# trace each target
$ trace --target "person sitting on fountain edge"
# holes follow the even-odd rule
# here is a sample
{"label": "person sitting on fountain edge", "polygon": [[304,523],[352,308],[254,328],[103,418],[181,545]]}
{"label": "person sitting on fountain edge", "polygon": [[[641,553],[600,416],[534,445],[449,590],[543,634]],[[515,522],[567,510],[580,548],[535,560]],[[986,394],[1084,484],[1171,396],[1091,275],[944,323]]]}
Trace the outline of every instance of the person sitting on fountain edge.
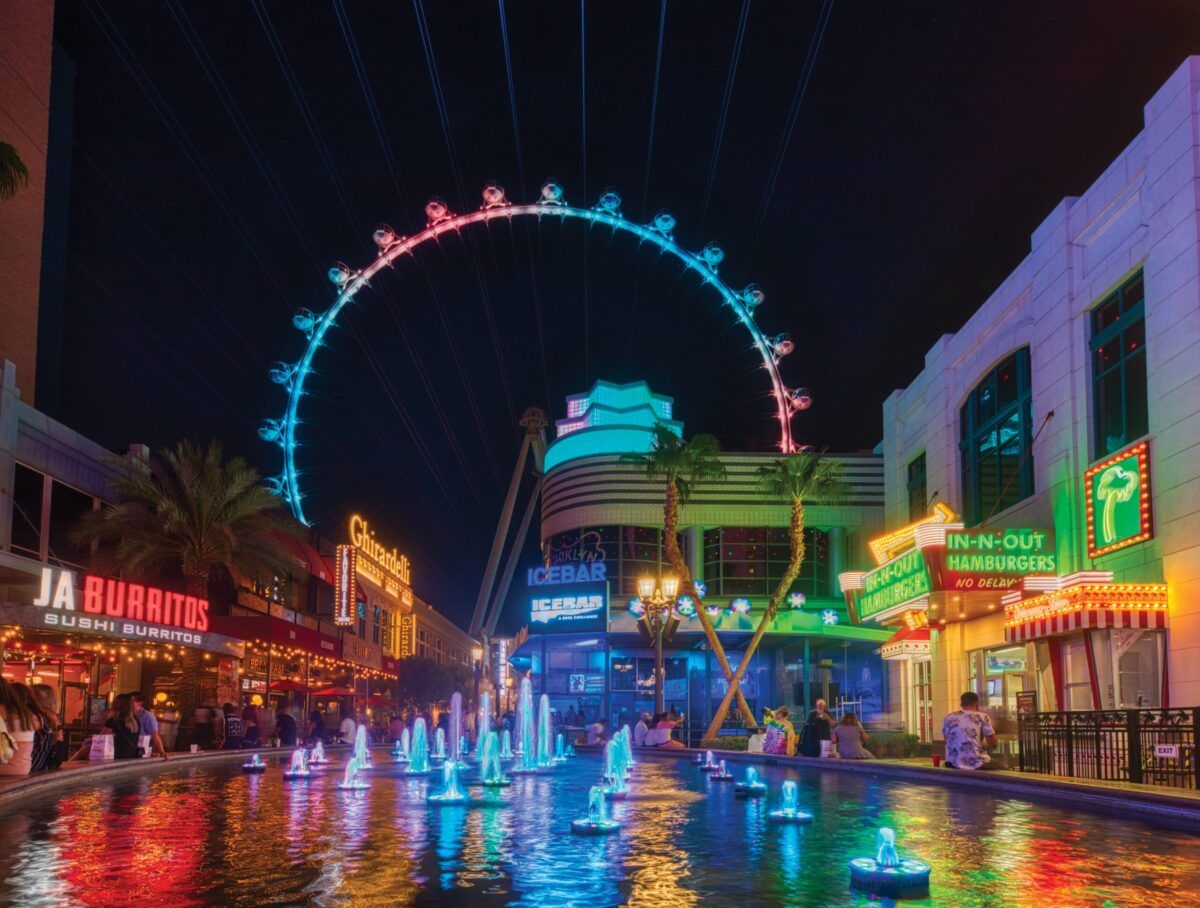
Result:
{"label": "person sitting on fountain edge", "polygon": [[942,733],[945,744],[946,767],[967,770],[991,770],[1007,768],[1002,760],[991,758],[986,748],[996,746],[997,739],[988,714],[979,708],[979,696],[970,690],[960,696],[960,710],[949,713],[944,719]]}

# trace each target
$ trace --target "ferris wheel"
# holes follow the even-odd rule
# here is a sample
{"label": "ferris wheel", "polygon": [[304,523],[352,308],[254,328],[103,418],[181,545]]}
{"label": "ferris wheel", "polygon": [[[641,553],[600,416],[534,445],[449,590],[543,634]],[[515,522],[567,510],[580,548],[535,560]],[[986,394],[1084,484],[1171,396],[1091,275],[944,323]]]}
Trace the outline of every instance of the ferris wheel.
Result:
{"label": "ferris wheel", "polygon": [[602,192],[595,207],[581,208],[567,204],[562,186],[553,180],[544,183],[536,203],[514,205],[498,182],[486,184],[479,210],[455,215],[444,200],[434,197],[425,205],[426,228],[411,236],[401,236],[385,224],[374,231],[373,239],[379,251],[376,260],[356,271],[339,261],[328,274],[338,293],[330,308],[320,313],[300,308],[291,321],[306,339],[305,349],[296,363],[276,362],[269,372],[270,380],[286,390],[287,400],[283,417],[264,420],[258,431],[260,438],[282,448],[283,471],[266,482],[286,502],[298,520],[307,525],[296,455],[300,402],[317,353],[343,308],[351,303],[376,274],[402,256],[449,233],[495,220],[525,217],[575,219],[631,234],[669,254],[713,289],[722,304],[728,305],[748,332],[769,377],[779,425],[779,450],[790,454],[800,450],[792,438],[792,415],[811,406],[812,396],[806,388],[791,388],[783,382],[779,364],[795,347],[789,334],[766,335],[756,322],[756,311],[766,297],[755,283],[736,291],[719,277],[719,266],[726,254],[718,244],[710,243],[697,253],[681,247],[673,236],[677,220],[668,210],[659,211],[647,226],[627,219],[621,212],[622,197],[612,189]]}

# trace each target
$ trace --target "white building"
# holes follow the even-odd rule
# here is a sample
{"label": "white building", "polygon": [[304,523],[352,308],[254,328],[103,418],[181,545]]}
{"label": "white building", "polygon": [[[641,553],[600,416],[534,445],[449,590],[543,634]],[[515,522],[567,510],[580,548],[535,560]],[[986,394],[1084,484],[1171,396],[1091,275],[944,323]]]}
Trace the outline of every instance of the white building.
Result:
{"label": "white building", "polygon": [[[967,529],[1040,528],[1054,531],[1055,580],[1025,581],[1023,593],[955,595],[933,579],[931,592],[906,610],[930,618],[931,644],[892,663],[893,696],[901,689],[910,727],[923,712],[939,719],[972,687],[1003,717],[1015,711],[1016,692],[1038,690],[1040,710],[1200,705],[1200,55],[1188,58],[1145,106],[1144,129],[1081,196],[1064,198],[1032,233],[1030,253],[959,330],[934,342],[920,375],[884,402],[885,516],[890,530],[923,516],[935,501],[949,505]],[[1095,512],[1089,517],[1086,473],[1095,465],[1124,467],[1130,490],[1115,497],[1107,515],[1101,474],[1093,470]],[[1148,442],[1148,458],[1137,472],[1139,443]],[[1070,576],[1085,571],[1112,572],[1083,578]],[[1155,584],[1139,592],[1128,584]],[[883,623],[898,622],[902,609]]]}

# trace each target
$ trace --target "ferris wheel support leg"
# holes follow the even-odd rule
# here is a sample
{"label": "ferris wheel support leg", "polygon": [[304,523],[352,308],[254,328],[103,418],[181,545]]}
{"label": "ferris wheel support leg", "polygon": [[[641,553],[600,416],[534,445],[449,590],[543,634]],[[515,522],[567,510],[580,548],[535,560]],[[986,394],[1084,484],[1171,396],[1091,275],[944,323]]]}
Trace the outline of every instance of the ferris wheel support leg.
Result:
{"label": "ferris wheel support leg", "polygon": [[490,596],[500,558],[508,533],[517,496],[531,444],[531,437],[527,434],[524,439],[514,468],[500,518],[493,541],[485,571],[475,605],[469,631],[471,637],[478,637],[482,626],[485,608]]}
{"label": "ferris wheel support leg", "polygon": [[539,475],[526,506],[521,523],[514,538],[500,581],[488,612],[485,631],[489,637],[494,634],[497,623],[502,612],[515,570],[524,548],[534,513],[539,503],[543,477]]}

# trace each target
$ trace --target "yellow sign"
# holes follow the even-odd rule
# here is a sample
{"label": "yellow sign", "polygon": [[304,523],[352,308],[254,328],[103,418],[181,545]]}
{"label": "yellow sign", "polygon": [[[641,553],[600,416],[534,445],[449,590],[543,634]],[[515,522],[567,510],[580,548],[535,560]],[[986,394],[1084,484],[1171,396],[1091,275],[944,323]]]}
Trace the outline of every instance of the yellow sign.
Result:
{"label": "yellow sign", "polygon": [[355,513],[349,521],[350,538],[358,553],[357,571],[396,597],[412,596],[408,588],[411,584],[411,566],[407,556],[399,553],[395,548],[389,550],[375,538],[375,534],[365,519]]}
{"label": "yellow sign", "polygon": [[940,501],[934,503],[930,515],[901,528],[868,541],[868,545],[877,564],[883,565],[906,549],[915,544],[915,533],[918,527],[933,524],[944,524],[952,522],[956,515],[949,506]]}
{"label": "yellow sign", "polygon": [[399,658],[405,658],[414,655],[415,619],[413,615],[401,615],[400,620],[399,647]]}

